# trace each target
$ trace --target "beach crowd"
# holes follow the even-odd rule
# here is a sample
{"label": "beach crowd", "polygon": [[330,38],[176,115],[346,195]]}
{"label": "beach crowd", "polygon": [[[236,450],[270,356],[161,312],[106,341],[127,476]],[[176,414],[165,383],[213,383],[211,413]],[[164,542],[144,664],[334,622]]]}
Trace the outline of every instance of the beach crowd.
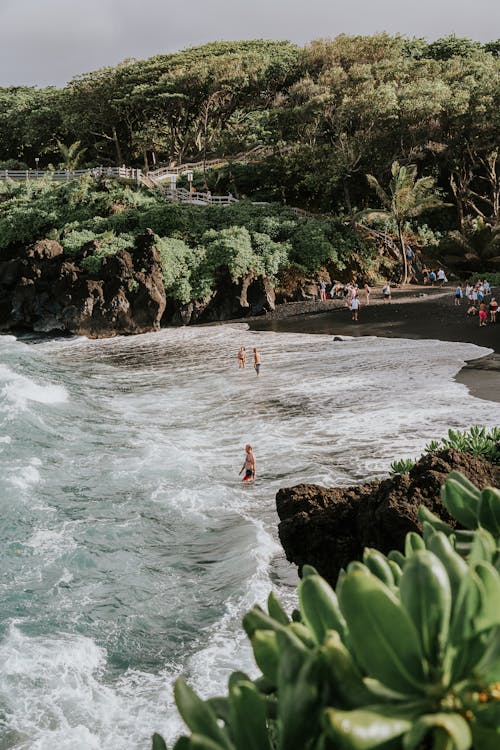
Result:
{"label": "beach crowd", "polygon": [[464,289],[462,284],[458,284],[455,290],[454,295],[455,306],[459,306],[465,297],[467,308],[467,315],[472,316],[478,315],[479,320],[479,324],[482,328],[488,324],[488,312],[489,314],[489,319],[492,324],[496,323],[496,318],[498,307],[498,302],[492,294],[490,283],[486,280],[479,280],[475,283],[467,282]]}

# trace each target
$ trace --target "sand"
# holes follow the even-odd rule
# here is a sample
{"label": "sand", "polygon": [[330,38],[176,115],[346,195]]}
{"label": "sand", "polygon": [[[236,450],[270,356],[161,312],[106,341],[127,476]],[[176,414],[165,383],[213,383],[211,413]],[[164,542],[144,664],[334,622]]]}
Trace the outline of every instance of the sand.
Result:
{"label": "sand", "polygon": [[[411,339],[434,339],[470,343],[491,349],[494,353],[469,362],[455,378],[466,385],[474,397],[500,402],[500,312],[497,324],[480,327],[478,317],[467,317],[465,302],[458,306],[454,306],[454,288],[433,288],[412,286],[402,290],[393,290],[391,304],[384,303],[380,289],[373,290],[368,307],[364,303],[364,292],[360,298],[362,303],[358,322],[352,321],[350,312],[338,299],[321,303],[308,302],[279,305],[275,311],[260,318],[247,319],[252,330],[267,330],[337,335],[393,337]],[[495,289],[496,298],[500,298],[500,291]]]}

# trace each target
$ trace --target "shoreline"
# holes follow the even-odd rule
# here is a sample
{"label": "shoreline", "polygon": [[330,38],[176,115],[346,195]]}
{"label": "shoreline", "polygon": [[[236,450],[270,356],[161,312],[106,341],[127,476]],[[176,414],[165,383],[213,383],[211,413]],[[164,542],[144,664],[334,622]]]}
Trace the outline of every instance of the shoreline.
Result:
{"label": "shoreline", "polygon": [[374,336],[387,338],[424,339],[473,344],[494,351],[467,362],[455,377],[456,381],[465,385],[473,397],[500,403],[500,322],[480,328],[477,316],[471,317],[466,316],[464,300],[460,306],[454,306],[453,287],[435,288],[416,286],[404,290],[398,289],[393,290],[391,304],[385,304],[379,291],[374,289],[368,306],[363,305],[364,293],[360,297],[362,302],[358,323],[351,320],[349,311],[339,299],[325,302],[304,302],[283,304],[264,317],[240,319],[249,324],[251,330],[269,330],[279,332],[306,333],[345,336]]}

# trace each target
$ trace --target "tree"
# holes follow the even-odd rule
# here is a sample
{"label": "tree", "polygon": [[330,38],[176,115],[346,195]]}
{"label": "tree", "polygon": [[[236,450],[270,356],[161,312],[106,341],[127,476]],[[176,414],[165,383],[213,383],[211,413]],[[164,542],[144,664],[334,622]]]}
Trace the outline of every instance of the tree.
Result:
{"label": "tree", "polygon": [[80,162],[86,150],[85,148],[81,149],[81,141],[76,141],[68,146],[60,141],[56,141],[63,160],[60,165],[65,169],[69,171],[75,170]]}
{"label": "tree", "polygon": [[403,284],[408,283],[408,266],[403,229],[406,222],[421,215],[429,210],[447,205],[441,199],[436,191],[434,178],[430,177],[417,178],[417,169],[416,165],[401,166],[396,160],[392,165],[391,170],[392,178],[390,182],[388,193],[383,189],[377,179],[371,174],[366,175],[369,185],[376,193],[383,207],[382,209],[375,209],[369,208],[357,214],[356,219],[370,223],[375,219],[391,220],[395,221],[403,262]]}

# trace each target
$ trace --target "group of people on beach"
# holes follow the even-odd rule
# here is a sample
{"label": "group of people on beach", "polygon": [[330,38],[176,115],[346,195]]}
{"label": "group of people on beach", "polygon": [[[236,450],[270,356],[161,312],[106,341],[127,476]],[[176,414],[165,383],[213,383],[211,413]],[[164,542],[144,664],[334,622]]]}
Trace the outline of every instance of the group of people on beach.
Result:
{"label": "group of people on beach", "polygon": [[433,286],[437,283],[442,287],[448,282],[444,269],[440,267],[437,271],[424,267],[422,270],[423,284]]}
{"label": "group of people on beach", "polygon": [[460,306],[464,295],[467,302],[467,314],[470,316],[478,315],[480,327],[486,327],[488,319],[488,311],[490,318],[490,323],[496,323],[496,318],[498,307],[498,302],[492,295],[490,283],[486,280],[479,280],[474,283],[468,281],[465,286],[465,291],[461,283],[457,285],[454,295],[454,300],[455,306]]}
{"label": "group of people on beach", "polygon": [[[341,297],[344,301],[345,306],[349,308],[351,312],[351,317],[353,321],[358,321],[359,311],[361,305],[360,294],[364,293],[364,303],[367,307],[370,303],[371,288],[367,282],[361,289],[356,282],[350,282],[345,284],[335,280],[330,291],[330,299]],[[392,295],[390,283],[386,282],[382,288],[382,293],[384,304],[390,304]],[[318,282],[318,290],[320,285],[325,282]]]}
{"label": "group of people on beach", "polygon": [[[238,367],[240,369],[245,369],[246,363],[246,348],[242,345],[239,350],[237,355]],[[261,357],[256,347],[253,347],[253,363],[255,371],[258,377],[260,373],[261,363]]]}

